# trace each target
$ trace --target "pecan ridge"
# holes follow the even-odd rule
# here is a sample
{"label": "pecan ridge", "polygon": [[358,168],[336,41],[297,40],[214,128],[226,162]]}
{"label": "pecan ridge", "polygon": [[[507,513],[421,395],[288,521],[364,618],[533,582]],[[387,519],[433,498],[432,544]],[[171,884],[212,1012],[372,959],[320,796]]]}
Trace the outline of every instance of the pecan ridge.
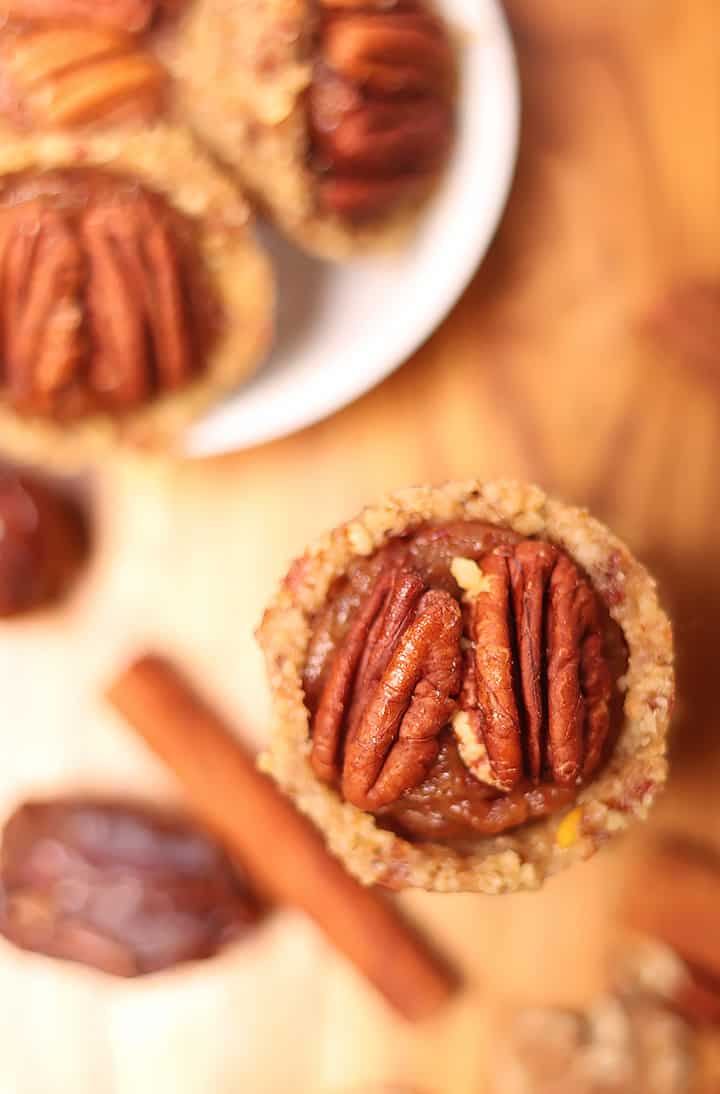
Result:
{"label": "pecan ridge", "polygon": [[461,681],[460,639],[462,627],[461,611],[455,599],[443,590],[424,590],[423,582],[413,570],[400,566],[383,572],[346,637],[323,690],[314,725],[312,763],[317,775],[327,781],[340,779],[344,798],[361,808],[376,809],[391,802],[422,779],[438,754],[438,734],[451,716]]}
{"label": "pecan ridge", "polygon": [[[143,402],[158,390],[174,390],[190,379],[195,369],[195,329],[186,257],[177,242],[175,221],[159,197],[109,174],[65,171],[14,184],[21,200],[0,207],[0,376],[3,372],[8,395],[17,410],[66,418],[97,409],[122,412]],[[31,197],[23,199],[23,187],[30,187]],[[47,195],[57,185],[56,198]]]}
{"label": "pecan ridge", "polygon": [[323,3],[318,36],[318,59],[309,98],[309,114],[312,160],[318,176],[319,205],[328,211],[357,222],[378,217],[423,188],[446,157],[453,128],[452,111],[453,59],[446,32],[441,22],[416,0],[398,5],[393,9],[333,2]]}
{"label": "pecan ridge", "polygon": [[0,82],[2,111],[19,127],[63,128],[132,116],[148,117],[159,112],[167,76],[162,66],[128,34],[113,28],[82,24],[33,23],[19,26],[10,24],[0,29]]}
{"label": "pecan ridge", "polygon": [[[488,581],[469,604],[469,628],[474,646],[460,706],[470,715],[466,723],[484,747],[497,785],[505,791],[512,791],[527,776],[536,786],[548,771],[558,786],[572,786],[590,775],[599,765],[609,732],[612,676],[604,654],[603,617],[599,598],[573,561],[549,544],[526,540],[515,547],[499,547],[482,560],[479,567]],[[461,748],[473,753],[467,737],[460,737]]]}

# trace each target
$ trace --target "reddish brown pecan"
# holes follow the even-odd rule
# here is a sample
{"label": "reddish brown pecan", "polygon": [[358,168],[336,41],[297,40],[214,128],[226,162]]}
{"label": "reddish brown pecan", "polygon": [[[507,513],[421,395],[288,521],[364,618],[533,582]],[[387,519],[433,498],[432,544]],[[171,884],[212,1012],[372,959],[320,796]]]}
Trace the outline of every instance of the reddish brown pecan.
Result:
{"label": "reddish brown pecan", "polygon": [[50,956],[78,962],[120,976],[138,976],[210,956],[257,921],[259,910],[244,882],[218,846],[183,819],[131,803],[70,799],[26,804],[15,813],[5,828],[0,859],[0,932],[15,945]]}
{"label": "reddish brown pecan", "polygon": [[162,7],[162,0],[97,0],[3,0],[2,7],[7,14],[18,19],[58,21],[72,19],[112,27],[133,33],[145,30],[152,20],[157,10]]}
{"label": "reddish brown pecan", "polygon": [[526,540],[514,547],[498,547],[481,561],[480,568],[486,580],[483,589],[472,599],[468,611],[473,648],[462,703],[471,729],[485,750],[497,787],[510,792],[527,777],[536,785],[548,774],[558,786],[572,786],[588,776],[598,767],[609,732],[613,679],[604,648],[606,609],[586,578],[572,560],[549,544]]}
{"label": "reddish brown pecan", "polygon": [[388,8],[374,5],[326,4],[319,32],[319,57],[309,99],[309,110],[313,164],[318,172],[319,202],[325,209],[355,222],[383,215],[401,201],[411,200],[445,160],[453,130],[452,103],[453,59],[444,26],[417,1]]}
{"label": "reddish brown pecan", "polygon": [[192,281],[186,235],[191,228],[161,200],[132,181],[103,172],[66,170],[8,182],[0,200],[0,368],[10,401],[20,411],[68,419],[96,409],[121,412],[140,405],[158,391],[173,390],[189,380],[194,373],[198,326],[193,320]]}
{"label": "reddish brown pecan", "polygon": [[81,513],[69,499],[54,492],[51,488],[26,474],[20,475],[9,469],[0,469],[0,617],[13,616],[42,606],[64,594],[71,584],[84,558],[86,550],[86,533]]}
{"label": "reddish brown pecan", "polygon": [[424,583],[414,571],[399,565],[382,572],[335,657],[320,700],[314,724],[312,763],[318,776],[328,782],[340,779],[344,798],[361,808],[374,809],[393,801],[423,779],[438,754],[438,735],[452,714],[461,680],[460,640],[462,621],[459,604],[443,590],[425,590]]}
{"label": "reddish brown pecan", "polygon": [[139,46],[132,36],[114,29],[82,24],[35,24],[16,26],[10,24],[0,30],[0,107],[18,127],[65,128],[138,116],[149,117],[161,108],[166,75],[162,66]]}

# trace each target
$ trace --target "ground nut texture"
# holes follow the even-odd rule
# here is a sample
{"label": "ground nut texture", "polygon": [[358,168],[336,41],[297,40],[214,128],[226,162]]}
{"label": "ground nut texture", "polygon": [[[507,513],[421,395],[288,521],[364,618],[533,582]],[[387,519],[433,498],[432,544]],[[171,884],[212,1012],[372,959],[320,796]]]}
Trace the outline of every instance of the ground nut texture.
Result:
{"label": "ground nut texture", "polygon": [[[268,608],[257,636],[265,654],[273,701],[271,742],[260,763],[325,834],[330,848],[362,882],[398,888],[417,887],[439,891],[475,891],[499,893],[538,888],[547,877],[590,856],[613,835],[626,829],[634,819],[644,819],[667,774],[666,741],[674,694],[672,635],[669,621],[659,605],[654,580],[614,535],[586,512],[548,497],[538,487],[509,481],[491,482],[468,481],[407,489],[391,495],[317,541],[290,568]],[[629,656],[627,672],[620,683],[624,696],[622,723],[614,751],[596,778],[583,787],[571,808],[499,836],[485,836],[459,847],[433,842],[416,843],[380,827],[373,816],[342,800],[336,791],[317,779],[310,764],[310,728],[302,681],[314,616],[324,604],[333,581],[359,556],[369,556],[389,540],[423,524],[472,519],[484,521],[557,544],[581,566],[624,634]]]}

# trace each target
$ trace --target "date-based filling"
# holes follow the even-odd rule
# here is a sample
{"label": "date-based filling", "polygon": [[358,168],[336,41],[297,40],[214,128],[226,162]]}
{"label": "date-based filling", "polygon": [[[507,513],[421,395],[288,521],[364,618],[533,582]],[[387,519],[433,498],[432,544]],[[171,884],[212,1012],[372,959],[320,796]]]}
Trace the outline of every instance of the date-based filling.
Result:
{"label": "date-based filling", "polygon": [[394,207],[421,194],[447,156],[453,130],[453,58],[446,31],[441,21],[418,0],[399,0],[390,4],[349,4],[340,0],[320,0],[314,48],[316,60],[308,102],[311,145],[311,165],[317,174],[319,207],[352,222],[369,221],[389,213]]}
{"label": "date-based filling", "polygon": [[9,175],[0,180],[0,394],[20,413],[65,421],[100,412],[120,415],[143,406],[159,394],[179,390],[203,371],[222,322],[221,308],[200,254],[198,225],[132,177],[96,168],[70,168]]}
{"label": "date-based filling", "polygon": [[0,934],[21,948],[95,967],[119,976],[137,976],[210,956],[253,924],[259,917],[259,907],[241,877],[218,846],[183,820],[129,803],[70,799],[26,804],[14,813],[4,830],[0,862]]}
{"label": "date-based filling", "polygon": [[312,765],[318,777],[337,788],[347,801],[378,816],[382,824],[411,839],[459,840],[500,833],[568,806],[609,756],[622,722],[622,698],[618,683],[628,664],[623,634],[584,572],[560,548],[481,521],[425,527],[393,540],[369,559],[358,559],[334,585],[324,609],[315,618],[304,675],[304,688],[312,726]]}

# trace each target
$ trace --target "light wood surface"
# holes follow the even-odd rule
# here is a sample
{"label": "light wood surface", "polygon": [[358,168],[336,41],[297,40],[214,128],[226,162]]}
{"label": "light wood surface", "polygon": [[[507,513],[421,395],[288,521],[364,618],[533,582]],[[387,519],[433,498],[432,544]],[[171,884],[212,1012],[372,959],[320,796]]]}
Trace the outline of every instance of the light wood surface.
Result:
{"label": "light wood surface", "polygon": [[[287,441],[202,466],[109,470],[97,484],[100,549],[88,580],[63,615],[0,627],[0,705],[4,743],[0,771],[0,810],[33,793],[80,786],[109,786],[172,799],[178,793],[171,779],[101,703],[100,688],[136,645],[155,644],[184,661],[255,742],[262,742],[268,699],[252,631],[273,584],[306,541],[390,487],[466,475],[523,477],[596,510],[656,569],[677,625],[681,687],[672,784],[651,824],[708,834],[720,845],[720,753],[715,694],[720,636],[720,572],[717,541],[720,494],[720,71],[717,61],[720,19],[718,0],[583,0],[508,0],[522,69],[525,121],[518,176],[503,226],[482,271],[451,319],[413,361],[380,388],[335,418]],[[482,1094],[493,1063],[492,1022],[502,1006],[526,1001],[583,1002],[602,984],[613,936],[617,894],[647,831],[528,896],[496,898],[408,894],[402,902],[461,964],[472,986],[443,1018],[418,1028],[403,1026],[299,915],[286,912],[218,961],[139,984],[119,984],[0,948],[0,1094],[351,1094],[371,1083],[402,1083],[425,1094]]]}

